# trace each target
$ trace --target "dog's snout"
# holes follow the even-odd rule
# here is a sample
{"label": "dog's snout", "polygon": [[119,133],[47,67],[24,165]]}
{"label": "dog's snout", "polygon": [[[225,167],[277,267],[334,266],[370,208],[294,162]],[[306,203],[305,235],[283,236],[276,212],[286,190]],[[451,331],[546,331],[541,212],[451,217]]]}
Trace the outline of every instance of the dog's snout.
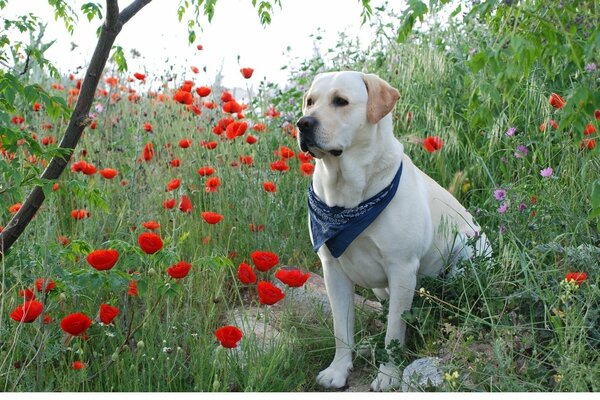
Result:
{"label": "dog's snout", "polygon": [[297,124],[296,124],[300,131],[305,134],[313,132],[318,122],[316,118],[309,116],[303,116],[298,120]]}

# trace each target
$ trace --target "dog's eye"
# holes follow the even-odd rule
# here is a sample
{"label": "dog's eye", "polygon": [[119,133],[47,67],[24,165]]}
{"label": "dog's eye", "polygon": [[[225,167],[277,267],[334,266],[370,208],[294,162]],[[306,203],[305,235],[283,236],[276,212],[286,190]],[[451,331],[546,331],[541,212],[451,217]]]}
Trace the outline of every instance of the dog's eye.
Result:
{"label": "dog's eye", "polygon": [[347,105],[350,103],[345,99],[341,97],[337,96],[333,98],[333,105],[337,107],[342,107]]}
{"label": "dog's eye", "polygon": [[312,98],[308,98],[306,102],[307,107],[311,106],[313,105],[313,101]]}

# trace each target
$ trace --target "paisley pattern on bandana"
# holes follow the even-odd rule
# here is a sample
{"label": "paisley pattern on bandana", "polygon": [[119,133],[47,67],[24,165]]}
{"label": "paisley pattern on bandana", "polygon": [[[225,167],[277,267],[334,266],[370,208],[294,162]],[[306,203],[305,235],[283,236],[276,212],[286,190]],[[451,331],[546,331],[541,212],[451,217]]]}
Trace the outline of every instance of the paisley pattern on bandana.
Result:
{"label": "paisley pattern on bandana", "polygon": [[330,207],[316,196],[311,182],[308,191],[308,202],[310,225],[313,241],[313,248],[316,253],[322,245],[326,244],[332,255],[336,258],[342,255],[347,248],[380,214],[393,198],[397,190],[402,172],[402,162],[391,183],[377,194],[353,208],[347,208],[336,206]]}

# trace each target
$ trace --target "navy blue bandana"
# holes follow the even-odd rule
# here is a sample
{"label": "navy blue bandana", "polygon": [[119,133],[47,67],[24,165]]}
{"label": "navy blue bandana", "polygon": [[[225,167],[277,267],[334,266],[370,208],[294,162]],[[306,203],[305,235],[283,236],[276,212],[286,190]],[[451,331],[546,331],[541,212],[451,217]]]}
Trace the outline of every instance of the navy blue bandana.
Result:
{"label": "navy blue bandana", "polygon": [[402,172],[402,162],[390,185],[374,196],[353,208],[347,208],[336,206],[330,207],[317,197],[311,183],[308,190],[308,203],[311,233],[312,233],[314,251],[317,252],[322,245],[326,244],[332,255],[337,259],[346,249],[381,213],[393,198],[397,190]]}

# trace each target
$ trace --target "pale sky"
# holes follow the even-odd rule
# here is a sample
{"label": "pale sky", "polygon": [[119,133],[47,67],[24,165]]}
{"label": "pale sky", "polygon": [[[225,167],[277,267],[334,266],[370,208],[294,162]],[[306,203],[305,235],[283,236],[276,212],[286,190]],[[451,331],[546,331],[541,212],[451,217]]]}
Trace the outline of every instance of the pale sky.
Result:
{"label": "pale sky", "polygon": [[[260,25],[257,13],[251,4],[251,0],[221,0],[217,2],[214,18],[210,24],[204,19],[203,30],[197,29],[197,39],[194,45],[187,45],[187,30],[184,22],[178,23],[176,12],[180,0],[153,0],[125,25],[115,44],[125,48],[130,73],[141,72],[151,76],[161,76],[169,68],[181,73],[179,77],[195,80],[197,84],[210,84],[219,68],[223,65],[224,84],[229,87],[246,87],[247,83],[256,88],[263,77],[283,85],[288,72],[279,70],[282,66],[294,61],[284,54],[289,45],[293,58],[304,59],[312,56],[314,39],[309,36],[321,28],[323,49],[334,46],[341,31],[352,37],[360,36],[363,49],[370,43],[373,34],[367,24],[361,28],[360,19],[361,6],[359,0],[282,0],[282,9],[275,8],[271,25],[264,28]],[[87,66],[96,42],[96,30],[101,21],[95,20],[91,23],[83,15],[78,23],[74,35],[69,36],[62,23],[54,20],[51,9],[44,0],[11,0],[4,13],[8,16],[32,12],[48,22],[45,41],[58,40],[45,55],[65,73],[73,72],[78,66]],[[245,82],[239,71],[240,67],[251,67],[255,69],[253,78]],[[87,1],[66,0],[77,10]],[[129,51],[133,48],[143,54],[141,58],[133,59]],[[197,66],[202,71],[198,74],[192,74],[191,65]],[[121,0],[118,5],[124,9],[130,2]],[[372,0],[372,7],[380,5],[383,0]],[[205,50],[197,51],[195,44],[202,44]],[[71,42],[79,46],[71,52]],[[202,72],[203,67],[207,67],[207,73]],[[404,0],[392,3],[403,4]],[[238,66],[237,55],[240,59]]]}

